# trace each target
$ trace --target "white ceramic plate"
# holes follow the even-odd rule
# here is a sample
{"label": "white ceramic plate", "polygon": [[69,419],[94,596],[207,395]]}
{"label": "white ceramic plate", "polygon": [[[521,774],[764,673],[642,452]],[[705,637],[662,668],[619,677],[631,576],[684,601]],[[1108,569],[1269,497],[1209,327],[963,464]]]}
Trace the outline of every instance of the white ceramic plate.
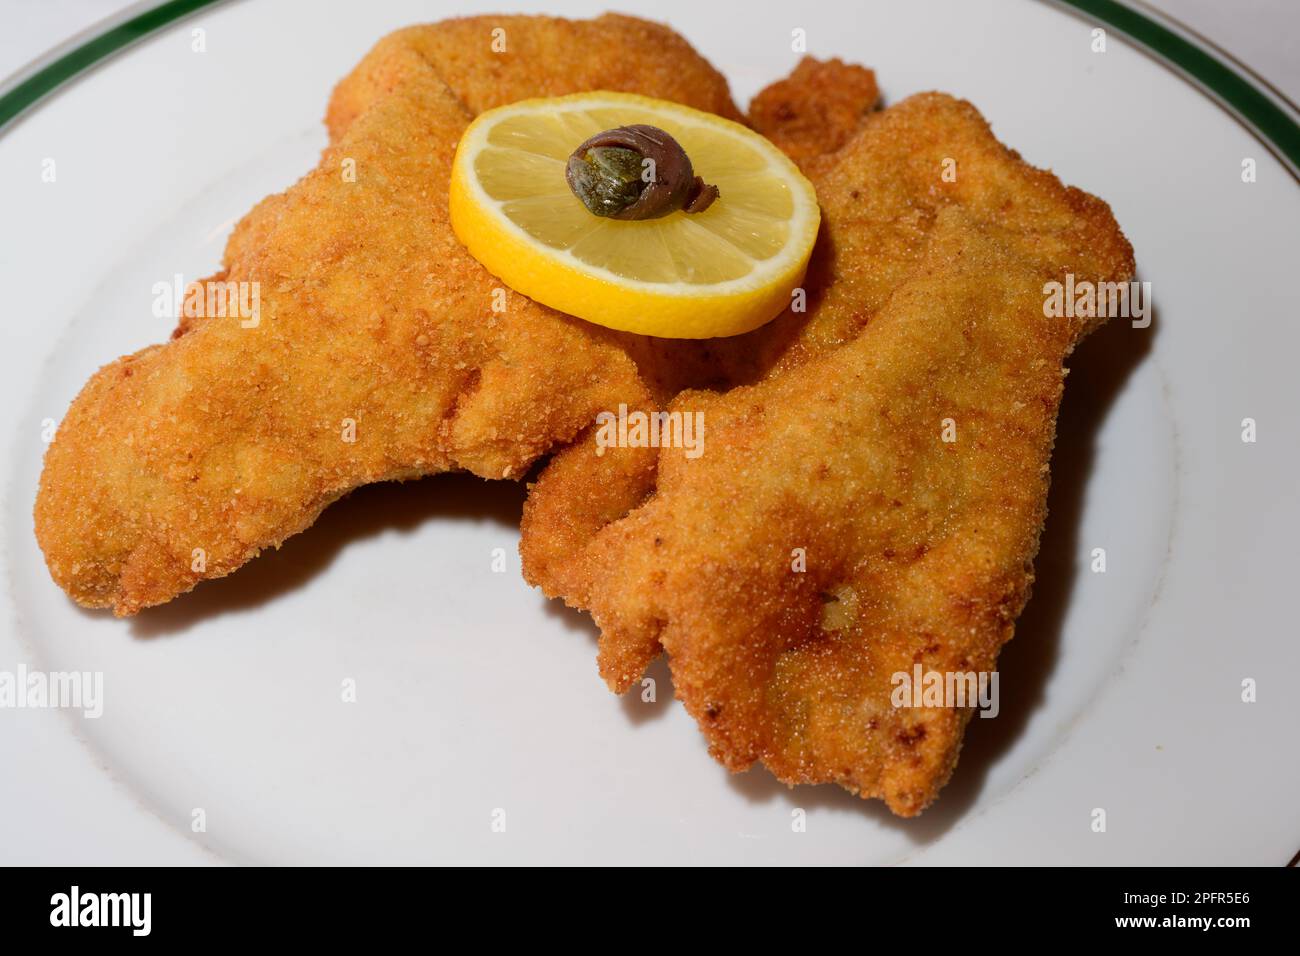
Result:
{"label": "white ceramic plate", "polygon": [[[61,87],[0,133],[0,280],[5,306],[0,394],[8,425],[3,462],[0,668],[103,672],[103,717],[40,709],[0,709],[0,862],[891,862],[1285,863],[1300,846],[1300,699],[1293,686],[1300,664],[1292,604],[1300,440],[1295,406],[1300,188],[1273,151],[1212,98],[1111,30],[1104,54],[1092,51],[1095,21],[1060,7],[1030,2],[745,4],[620,0],[619,8],[672,23],[728,75],[740,103],[795,64],[790,31],[806,29],[809,52],[873,65],[889,100],[936,88],[972,99],[1007,144],[1110,202],[1155,293],[1156,321],[1143,331],[1116,320],[1078,351],[1062,415],[1038,590],[1001,662],[1002,716],[973,722],[957,774],[933,810],[909,822],[829,787],[786,790],[761,769],[733,778],[713,762],[658,667],[658,703],[610,697],[594,673],[594,630],[584,617],[549,604],[521,581],[515,547],[522,488],[455,476],[358,492],[277,553],[131,622],[77,610],[49,580],[31,531],[45,420],[55,420],[98,365],[168,335],[172,323],[151,315],[154,282],[212,271],[231,224],[264,194],[284,188],[310,167],[325,139],[319,119],[331,87],[385,31],[493,4],[405,2],[324,5],[301,2],[216,4],[161,28]],[[599,13],[605,0],[513,6],[579,16]],[[1107,550],[1107,572],[1090,571],[1093,548]],[[1258,441],[1242,442],[1242,419],[1256,419]],[[807,832],[792,832],[793,809],[807,810]],[[1257,681],[1257,703],[1242,702],[1243,680]],[[491,571],[494,548],[506,549],[506,572]],[[356,681],[357,702],[341,702],[343,680]],[[1256,160],[1256,182],[1242,183],[1245,158]],[[1107,832],[1094,832],[1095,808],[1106,810]],[[495,810],[505,810],[506,832],[492,831]]]}

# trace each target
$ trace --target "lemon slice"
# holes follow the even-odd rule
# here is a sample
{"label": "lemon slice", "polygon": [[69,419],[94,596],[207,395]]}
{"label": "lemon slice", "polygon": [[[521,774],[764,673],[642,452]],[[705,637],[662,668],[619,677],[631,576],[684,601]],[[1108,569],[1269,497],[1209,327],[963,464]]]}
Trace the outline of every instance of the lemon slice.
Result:
{"label": "lemon slice", "polygon": [[[739,124],[677,104],[630,94],[603,91],[519,102],[480,114],[458,143],[450,184],[450,217],[455,234],[476,259],[511,288],[553,308],[610,328],[662,337],[702,338],[740,334],[763,324],[784,310],[803,277],[821,219],[814,188],[771,142]],[[596,216],[571,192],[565,177],[566,159],[586,139],[606,129],[635,124],[658,126],[680,143],[699,177],[719,187],[720,197],[701,213],[673,212],[659,219],[624,221]]]}

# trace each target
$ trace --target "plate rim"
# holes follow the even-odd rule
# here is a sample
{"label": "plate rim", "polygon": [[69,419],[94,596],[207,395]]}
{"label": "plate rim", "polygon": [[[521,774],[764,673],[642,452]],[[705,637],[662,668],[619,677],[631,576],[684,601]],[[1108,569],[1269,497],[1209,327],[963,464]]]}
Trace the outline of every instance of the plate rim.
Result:
{"label": "plate rim", "polygon": [[[1061,12],[1102,23],[1122,35],[1137,49],[1164,65],[1232,115],[1282,163],[1300,185],[1300,107],[1256,72],[1209,39],[1179,21],[1139,0],[1131,0],[1133,7],[1115,0],[1036,0]],[[145,0],[65,41],[0,83],[0,137],[9,131],[24,115],[108,58],[112,57],[147,37],[201,11],[231,0],[168,0],[155,4]]]}

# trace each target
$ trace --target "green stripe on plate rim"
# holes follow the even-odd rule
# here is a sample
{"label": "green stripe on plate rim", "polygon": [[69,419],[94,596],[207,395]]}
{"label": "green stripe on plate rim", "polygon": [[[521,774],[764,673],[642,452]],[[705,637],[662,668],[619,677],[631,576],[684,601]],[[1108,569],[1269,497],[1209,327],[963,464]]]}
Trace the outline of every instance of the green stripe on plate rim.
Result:
{"label": "green stripe on plate rim", "polygon": [[[1263,139],[1270,143],[1295,170],[1300,172],[1300,126],[1250,80],[1212,54],[1137,11],[1114,0],[1054,0],[1060,6],[1075,10],[1115,29],[1196,80],[1239,115]],[[0,130],[43,98],[105,58],[148,35],[219,0],[169,0],[103,32],[53,61],[0,95]]]}
{"label": "green stripe on plate rim", "polygon": [[22,80],[0,96],[0,130],[44,97],[107,57],[152,33],[186,16],[220,0],[168,0],[125,21],[88,40]]}
{"label": "green stripe on plate rim", "polygon": [[1242,119],[1263,140],[1274,147],[1282,160],[1290,165],[1292,172],[1300,175],[1300,125],[1252,81],[1208,50],[1179,35],[1136,10],[1114,0],[1056,0],[1058,5],[1078,11],[1122,33],[1160,59],[1174,66],[1208,91]]}

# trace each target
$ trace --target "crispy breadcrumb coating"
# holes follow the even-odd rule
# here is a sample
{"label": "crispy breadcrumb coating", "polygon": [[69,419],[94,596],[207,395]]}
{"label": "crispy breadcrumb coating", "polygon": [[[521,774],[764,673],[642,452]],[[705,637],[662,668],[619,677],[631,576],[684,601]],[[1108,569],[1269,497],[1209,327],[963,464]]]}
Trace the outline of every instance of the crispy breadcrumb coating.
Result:
{"label": "crispy breadcrumb coating", "polygon": [[[232,234],[219,281],[259,283],[260,322],[246,329],[237,318],[183,318],[173,340],[120,359],[99,370],[73,403],[48,451],[35,508],[35,530],[53,578],[79,603],[128,615],[171,599],[206,578],[222,576],[310,525],[325,506],[359,485],[464,468],[489,478],[519,477],[535,459],[579,433],[601,409],[643,396],[638,371],[612,333],[553,311],[505,289],[505,312],[492,310],[496,281],[457,243],[447,220],[448,175],[458,138],[476,112],[513,100],[600,88],[636,91],[739,119],[723,78],[670,29],[628,17],[605,16],[588,22],[526,17],[469,18],[403,30],[384,38],[335,91],[326,117],[332,140],[316,168],[290,189],[259,204]],[[342,175],[345,160],[355,164],[355,182]]]}
{"label": "crispy breadcrumb coating", "polygon": [[[997,142],[973,106],[940,94],[924,94],[870,117],[855,138],[812,172],[823,208],[823,240],[811,270],[810,313],[785,337],[776,326],[754,385],[677,394],[670,410],[704,415],[703,454],[691,460],[679,449],[595,449],[590,439],[559,453],[533,488],[525,509],[522,548],[528,580],[592,613],[601,630],[599,669],[613,690],[626,691],[661,650],[668,653],[676,691],[705,734],[715,757],[735,771],[761,761],[786,783],[836,782],[907,817],[929,805],[955,765],[969,709],[891,707],[892,675],[920,665],[934,671],[990,671],[1028,596],[1048,488],[1048,466],[1068,353],[1097,321],[1045,318],[1043,285],[1072,271],[1079,280],[1127,282],[1133,271],[1132,252],[1105,204],[1029,166]],[[949,158],[955,159],[955,179],[941,176]]]}

